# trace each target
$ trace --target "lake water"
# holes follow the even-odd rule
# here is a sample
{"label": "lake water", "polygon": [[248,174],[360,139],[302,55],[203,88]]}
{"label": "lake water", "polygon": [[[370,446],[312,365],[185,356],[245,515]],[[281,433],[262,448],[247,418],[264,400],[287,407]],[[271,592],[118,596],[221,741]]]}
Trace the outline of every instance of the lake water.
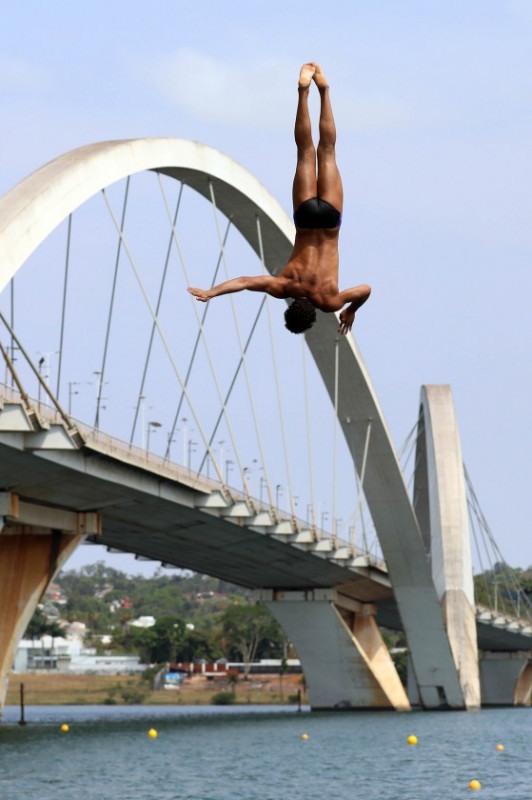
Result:
{"label": "lake water", "polygon": [[[349,713],[315,713],[283,707],[98,707],[27,707],[25,727],[17,724],[19,713],[16,707],[7,707],[0,728],[0,800],[140,800],[388,800],[458,800],[465,797],[481,800],[532,800],[532,711],[528,709],[483,710],[479,712]],[[480,792],[467,788],[472,778],[481,782]],[[418,737],[418,745],[410,746],[406,740],[411,733]],[[158,738],[148,738],[148,729],[157,729]],[[60,732],[62,722],[70,726],[69,733]],[[504,744],[503,752],[495,747]]]}

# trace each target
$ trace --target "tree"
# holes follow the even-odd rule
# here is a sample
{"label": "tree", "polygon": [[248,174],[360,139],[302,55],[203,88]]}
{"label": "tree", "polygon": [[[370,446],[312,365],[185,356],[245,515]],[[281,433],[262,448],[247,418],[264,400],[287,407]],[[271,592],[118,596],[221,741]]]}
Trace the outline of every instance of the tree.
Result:
{"label": "tree", "polygon": [[175,616],[166,616],[157,620],[155,624],[151,629],[153,636],[153,643],[151,657],[151,663],[176,662],[178,650],[182,643],[185,637],[185,624],[182,618]]}
{"label": "tree", "polygon": [[154,648],[154,639],[153,628],[143,628],[131,626],[125,630],[113,633],[113,649],[126,653],[134,653],[138,654],[142,663],[146,664],[157,663],[152,660],[152,655]]}
{"label": "tree", "polygon": [[39,638],[44,635],[49,635],[53,637],[58,637],[63,635],[63,631],[57,622],[48,620],[39,606],[38,606],[29,622],[25,632],[25,637],[29,639]]}
{"label": "tree", "polygon": [[278,634],[278,625],[265,607],[258,604],[245,604],[239,603],[229,607],[222,613],[222,633],[228,649],[232,649],[238,653],[244,663],[244,674],[247,678],[261,641],[275,638]]}
{"label": "tree", "polygon": [[199,660],[204,660],[211,663],[223,654],[218,645],[217,646],[211,633],[193,628],[195,629],[186,629],[184,637],[180,644],[177,654],[177,660],[184,662],[191,662]]}

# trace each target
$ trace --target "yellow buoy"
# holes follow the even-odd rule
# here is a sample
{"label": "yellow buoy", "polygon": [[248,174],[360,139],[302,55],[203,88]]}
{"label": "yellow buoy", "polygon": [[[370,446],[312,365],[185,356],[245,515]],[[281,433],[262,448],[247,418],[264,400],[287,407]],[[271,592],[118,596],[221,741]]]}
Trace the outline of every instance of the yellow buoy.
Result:
{"label": "yellow buoy", "polygon": [[416,736],[414,735],[409,735],[407,738],[407,743],[410,745],[416,745],[418,742],[418,740]]}
{"label": "yellow buoy", "polygon": [[496,746],[497,751],[503,751],[504,749],[504,745],[500,743],[499,742]]}
{"label": "yellow buoy", "polygon": [[475,779],[471,780],[468,785],[470,789],[475,790],[479,790],[481,789],[481,785],[479,781]]}
{"label": "yellow buoy", "polygon": [[309,735],[307,733],[303,733],[301,736],[302,741],[303,740],[307,740],[309,739]]}
{"label": "yellow buoy", "polygon": [[63,732],[68,732],[70,729],[68,724],[65,723],[60,726],[60,730]]}
{"label": "yellow buoy", "polygon": [[158,734],[157,730],[156,730],[153,728],[151,728],[148,732],[148,737],[153,738],[157,738]]}

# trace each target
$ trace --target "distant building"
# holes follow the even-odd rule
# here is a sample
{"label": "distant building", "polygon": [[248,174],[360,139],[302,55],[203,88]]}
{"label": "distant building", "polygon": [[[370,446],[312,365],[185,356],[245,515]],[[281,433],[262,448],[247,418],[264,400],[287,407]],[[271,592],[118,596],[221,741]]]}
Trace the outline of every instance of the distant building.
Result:
{"label": "distant building", "polygon": [[73,621],[64,625],[65,639],[84,641],[83,640],[87,633],[87,626],[85,623],[78,621]]}
{"label": "distant building", "polygon": [[115,675],[139,673],[145,671],[146,665],[140,663],[140,657],[136,655],[120,655],[116,656],[89,654],[81,654],[80,656],[72,660],[67,672],[79,674],[111,674]]}
{"label": "distant building", "polygon": [[138,618],[129,622],[127,625],[142,628],[149,628],[154,626],[156,622],[155,617],[151,616],[142,616]]}
{"label": "distant building", "polygon": [[65,670],[73,659],[81,653],[81,642],[66,639],[62,637],[53,637],[47,634],[41,637],[30,640],[21,640],[18,646],[13,667],[14,672],[25,672],[37,670]]}
{"label": "distant building", "polygon": [[[211,663],[202,659],[191,662],[176,662],[169,665],[170,672],[189,675],[199,675],[209,678],[225,677],[230,673],[245,673],[247,665],[242,662],[228,662],[224,659]],[[283,661],[279,659],[265,659],[258,661],[253,661],[249,670],[249,674],[278,674],[283,666]],[[284,672],[292,674],[300,674],[302,670],[299,659],[287,659],[284,663]]]}
{"label": "distant building", "polygon": [[45,593],[45,601],[49,601],[56,605],[66,605],[67,599],[64,595],[62,590],[58,583],[52,582],[48,587]]}
{"label": "distant building", "polygon": [[80,674],[128,674],[142,672],[146,666],[140,663],[140,657],[136,655],[120,655],[116,656],[98,655],[94,649],[83,648],[81,640],[74,638],[53,637],[46,635],[39,639],[27,640],[22,640],[19,644],[15,657],[13,668],[13,672],[50,671],[56,671]]}

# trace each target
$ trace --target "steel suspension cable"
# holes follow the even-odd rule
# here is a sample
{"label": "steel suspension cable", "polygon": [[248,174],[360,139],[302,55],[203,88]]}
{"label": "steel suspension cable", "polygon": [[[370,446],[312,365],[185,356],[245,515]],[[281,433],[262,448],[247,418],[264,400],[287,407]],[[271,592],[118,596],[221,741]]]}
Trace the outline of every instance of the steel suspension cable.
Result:
{"label": "steel suspension cable", "polygon": [[[62,407],[51,389],[41,375],[39,370],[34,364],[32,360],[14,331],[1,311],[0,312],[0,320],[5,326],[16,345],[18,350],[37,379],[40,386],[45,392],[61,417],[65,423],[68,429],[72,429],[73,425],[69,416]],[[8,368],[12,375],[18,391],[23,401],[28,409],[32,409],[32,402],[24,388],[6,349],[0,344],[0,352],[6,362]]]}
{"label": "steel suspension cable", "polygon": [[[156,328],[154,321],[151,328],[147,350],[137,400],[130,438],[130,444],[133,443],[139,413],[144,393],[144,389],[153,346]],[[173,233],[180,207],[183,189],[183,185],[181,182],[172,223],[172,232],[170,236],[160,283],[155,310],[156,317],[158,318],[160,310],[167,275],[170,256],[172,251]],[[159,181],[161,177],[158,175]]]}
{"label": "steel suspension cable", "polygon": [[[11,328],[14,329],[15,327],[15,281],[14,276],[10,282],[10,314]],[[11,361],[14,365],[15,359],[15,344],[14,339],[12,334],[11,337]],[[13,386],[14,377],[11,373],[11,385]]]}
{"label": "steel suspension cable", "polygon": [[[223,418],[227,418],[226,409],[239,372],[243,362],[243,357],[241,356],[228,390],[223,397],[207,339],[204,334],[204,324],[208,309],[208,304],[205,305],[201,318],[197,310],[197,303],[192,300],[194,311],[199,328],[185,378],[185,386],[187,386],[192,370],[199,342],[203,339],[207,357],[221,406],[221,410],[210,437],[202,460],[198,469],[198,474],[201,472],[207,459],[215,461],[214,453],[212,447],[219,426]],[[190,283],[188,269],[180,247],[175,224],[172,224],[172,236],[187,283]],[[233,222],[229,219],[222,242],[220,253],[211,285],[215,284],[219,268],[222,261],[229,232]],[[244,348],[244,354],[246,353],[252,338],[264,304],[264,298],[253,323]],[[172,431],[169,438],[169,445],[178,421],[184,395],[182,393],[175,416]],[[170,219],[169,209],[164,190],[161,184],[161,190],[169,218]],[[246,481],[244,484],[244,488],[248,497],[250,496]]]}
{"label": "steel suspension cable", "polygon": [[[410,460],[417,444],[418,438],[419,420],[417,420],[409,432],[397,456],[397,459],[401,467],[401,470],[404,476],[409,466]],[[418,456],[416,452],[414,468],[410,473],[406,482],[408,490],[412,489],[413,483],[418,462]]]}
{"label": "steel suspension cable", "polygon": [[476,519],[473,512],[472,502],[468,501],[467,505],[469,522],[478,561],[480,566],[482,578],[488,599],[490,596],[486,572],[484,565],[479,539],[480,531],[477,532],[477,528]]}
{"label": "steel suspension cable", "polygon": [[[246,359],[246,351],[243,346],[241,333],[234,301],[231,294],[230,301],[234,325],[239,347],[241,364],[243,369],[248,397],[251,408],[254,409],[254,402]],[[231,440],[232,445],[245,493],[247,497],[251,496],[247,479],[247,475],[244,469],[227,411],[225,407],[225,418]],[[226,278],[229,277],[225,252],[225,248],[221,238],[218,217],[218,210],[212,181],[209,179],[209,190],[215,225],[219,244],[222,254],[222,261]]]}
{"label": "steel suspension cable", "polygon": [[63,349],[66,312],[67,291],[70,259],[71,229],[72,231],[72,213],[68,218],[66,251],[63,290],[61,320],[59,346],[59,352],[58,367],[56,387],[56,395],[58,398],[61,384],[60,380],[61,376]]}
{"label": "steel suspension cable", "polygon": [[[397,458],[400,463],[406,455],[405,463],[408,463],[412,450],[412,443],[416,443],[417,436],[416,436],[419,423],[417,419],[413,426],[408,433],[399,452]],[[408,448],[408,454],[406,452]]]}
{"label": "steel suspension cable", "polygon": [[272,365],[273,369],[279,426],[281,437],[284,464],[288,484],[288,488],[291,516],[295,520],[295,510],[293,496],[291,474],[289,463],[287,439],[284,422],[284,416],[282,412],[282,398],[280,384],[279,372],[276,349],[274,340],[270,306],[267,302],[267,314]]}
{"label": "steel suspension cable", "polygon": [[[101,367],[97,381],[97,397],[95,419],[94,425],[95,429],[99,429],[99,419],[104,381],[111,326],[116,290],[118,270],[119,266],[122,247],[122,243],[124,239],[123,235],[129,190],[130,182],[130,176],[128,176],[126,182],[120,226],[118,230],[119,235],[111,293],[107,322],[107,325]],[[105,187],[102,192],[106,204],[109,210],[110,207]]]}
{"label": "steel suspension cable", "polygon": [[367,425],[362,462],[360,473],[357,483],[358,493],[357,516],[355,520],[355,529],[356,527],[356,520],[359,518],[361,522],[365,552],[369,552],[369,548],[367,538],[362,506],[362,495],[364,484],[370,440],[372,424],[372,419],[370,418]]}
{"label": "steel suspension cable", "polygon": [[[241,368],[244,363],[244,358],[251,342],[258,322],[265,304],[267,298],[263,297],[261,301],[259,308],[252,325],[243,350],[226,393],[221,403],[221,408],[210,437],[209,443],[210,447],[213,443],[221,422],[225,415],[226,409]],[[199,467],[198,471],[200,473],[209,451],[207,451]]]}
{"label": "steel suspension cable", "polygon": [[[274,504],[272,488],[269,478],[260,429],[255,414],[255,410],[253,409],[254,418],[262,466],[270,507],[273,508]],[[263,273],[267,275],[265,260],[264,245],[260,218],[256,215],[256,221],[259,251],[259,255]],[[264,304],[267,308],[268,321],[271,335],[271,322],[269,310],[269,306],[267,296],[264,296]],[[289,489],[290,493],[291,515],[295,521],[295,508],[293,503],[291,487]]]}
{"label": "steel suspension cable", "polygon": [[[196,413],[192,400],[181,376],[168,341],[158,319],[139,271],[130,251],[119,223],[109,203],[108,209],[116,229],[120,237],[124,251],[127,257],[136,279],[147,308],[157,329],[161,342],[169,360],[169,362],[188,403],[190,411],[205,446],[207,443],[207,438],[199,418]],[[224,477],[217,464],[213,462],[220,482],[225,488],[225,482]]]}
{"label": "steel suspension cable", "polygon": [[[183,385],[187,388],[192,372],[197,351],[201,340],[205,322],[210,304],[205,304],[202,314],[199,314],[197,303],[192,300],[194,313],[198,324],[198,331],[189,361]],[[190,284],[188,268],[181,248],[176,228],[176,220],[172,222],[167,198],[159,176],[158,177],[163,200],[171,226],[171,232],[172,242],[175,247],[187,284]],[[165,458],[169,457],[171,441],[176,430],[185,396],[182,390],[168,439]],[[204,345],[211,372],[219,397],[221,397],[221,392],[214,364],[206,338],[204,338]],[[198,471],[200,473],[204,463],[207,458],[214,460],[214,454],[211,448],[214,436],[210,436],[204,458]],[[215,269],[211,285],[214,286],[222,259],[222,252],[220,252]],[[223,239],[223,245],[225,246],[233,222],[229,218]]]}
{"label": "steel suspension cable", "polygon": [[338,412],[339,369],[339,337],[337,336],[335,340],[334,383],[333,424],[332,472],[332,491],[331,528],[333,541],[336,540],[337,533],[336,508],[336,487],[337,455]]}
{"label": "steel suspension cable", "polygon": [[[480,529],[484,533],[483,540],[486,549],[486,539],[490,542],[492,549],[495,562],[503,566],[502,575],[504,579],[504,586],[506,590],[515,592],[520,600],[523,596],[523,591],[517,577],[510,570],[498,546],[488,523],[481,509],[468,472],[464,464],[464,473],[469,494],[471,501],[469,505],[472,509],[479,523]],[[490,568],[493,573],[495,564],[490,561]],[[528,603],[527,609],[529,614],[532,604]],[[511,602],[515,613],[515,604],[512,599]],[[484,570],[485,579],[487,582],[487,577]],[[488,597],[491,596],[488,589]]]}
{"label": "steel suspension cable", "polygon": [[315,536],[317,535],[317,530],[315,514],[315,500],[314,483],[312,443],[310,413],[308,384],[307,361],[307,347],[304,336],[301,337],[302,355],[303,377],[305,404],[305,414],[307,443],[309,474],[309,484],[311,504],[311,528]]}

